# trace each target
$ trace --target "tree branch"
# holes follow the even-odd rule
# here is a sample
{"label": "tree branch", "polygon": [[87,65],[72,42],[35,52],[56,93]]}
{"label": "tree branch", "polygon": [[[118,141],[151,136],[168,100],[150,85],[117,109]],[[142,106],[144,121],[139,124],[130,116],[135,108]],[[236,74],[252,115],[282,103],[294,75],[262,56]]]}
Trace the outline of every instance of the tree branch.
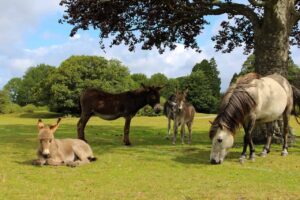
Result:
{"label": "tree branch", "polygon": [[261,0],[248,0],[250,4],[251,3],[253,6],[262,7],[265,5],[265,2]]}
{"label": "tree branch", "polygon": [[209,15],[219,15],[228,13],[234,15],[240,15],[244,16],[250,20],[253,25],[254,28],[259,27],[259,22],[260,22],[259,18],[253,10],[253,9],[250,8],[242,4],[234,3],[225,3],[218,2],[214,3],[211,3],[211,6],[215,7],[219,7],[214,9],[212,8],[207,10],[202,14]]}

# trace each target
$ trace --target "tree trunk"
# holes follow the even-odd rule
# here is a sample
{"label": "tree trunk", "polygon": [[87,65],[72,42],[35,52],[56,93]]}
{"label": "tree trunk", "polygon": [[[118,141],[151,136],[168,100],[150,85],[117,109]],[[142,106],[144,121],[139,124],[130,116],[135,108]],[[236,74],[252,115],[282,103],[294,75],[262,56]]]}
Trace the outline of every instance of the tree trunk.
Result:
{"label": "tree trunk", "polygon": [[265,10],[264,19],[261,25],[256,29],[254,34],[255,46],[254,50],[255,58],[255,62],[254,64],[256,72],[262,75],[266,75],[271,74],[276,72],[281,74],[286,77],[287,73],[288,59],[289,49],[289,36],[291,32],[293,26],[292,9],[294,9],[294,5],[293,1],[287,0],[282,0],[274,1],[269,3],[265,6]]}
{"label": "tree trunk", "polygon": [[[262,75],[267,75],[272,74],[276,72],[286,77],[287,75],[288,62],[289,52],[289,36],[291,32],[293,25],[293,21],[292,9],[294,9],[294,1],[288,0],[271,0],[265,5],[265,10],[263,22],[261,23],[260,27],[255,27],[254,35],[255,45],[254,52],[255,56],[255,60],[254,64],[256,72]],[[262,143],[266,140],[262,137],[264,130],[258,126],[253,133],[253,139],[258,143]],[[288,142],[292,143],[295,137],[290,136],[289,137],[290,141]]]}

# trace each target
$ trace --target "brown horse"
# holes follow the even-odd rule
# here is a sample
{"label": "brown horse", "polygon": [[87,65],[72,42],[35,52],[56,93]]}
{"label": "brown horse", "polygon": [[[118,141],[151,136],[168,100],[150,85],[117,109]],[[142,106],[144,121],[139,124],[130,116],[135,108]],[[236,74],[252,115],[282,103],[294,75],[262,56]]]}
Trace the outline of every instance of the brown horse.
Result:
{"label": "brown horse", "polygon": [[163,87],[153,87],[141,85],[143,87],[136,90],[115,94],[108,93],[100,90],[94,89],[88,89],[83,92],[80,99],[81,111],[81,116],[78,122],[77,126],[78,138],[84,140],[85,140],[85,136],[84,131],[86,125],[88,121],[92,115],[97,115],[103,119],[108,120],[114,120],[121,117],[125,117],[124,136],[123,140],[125,145],[129,145],[131,144],[129,139],[130,125],[131,120],[139,110],[146,105],[150,105],[154,110],[157,113],[161,111],[160,101],[160,97],[159,90]]}
{"label": "brown horse", "polygon": [[189,133],[188,144],[192,144],[191,143],[192,125],[194,120],[195,110],[194,106],[187,102],[186,97],[187,93],[187,89],[183,92],[176,92],[175,101],[175,105],[172,110],[174,119],[174,127],[173,144],[177,143],[176,142],[176,138],[178,130],[178,127],[181,126],[181,143],[184,144],[185,129],[185,125],[187,125]]}

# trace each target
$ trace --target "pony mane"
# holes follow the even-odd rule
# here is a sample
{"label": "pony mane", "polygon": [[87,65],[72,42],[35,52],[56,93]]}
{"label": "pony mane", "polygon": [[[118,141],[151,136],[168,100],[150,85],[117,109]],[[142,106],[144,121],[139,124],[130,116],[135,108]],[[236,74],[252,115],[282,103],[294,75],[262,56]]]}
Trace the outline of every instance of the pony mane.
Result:
{"label": "pony mane", "polygon": [[208,136],[212,139],[216,134],[218,128],[225,128],[234,134],[236,130],[239,126],[244,120],[244,119],[251,111],[256,105],[256,103],[252,97],[248,93],[245,89],[254,86],[254,84],[249,84],[252,80],[260,78],[261,76],[255,73],[249,73],[244,76],[239,78],[236,83],[229,87],[224,96],[222,100],[218,115],[213,122]]}

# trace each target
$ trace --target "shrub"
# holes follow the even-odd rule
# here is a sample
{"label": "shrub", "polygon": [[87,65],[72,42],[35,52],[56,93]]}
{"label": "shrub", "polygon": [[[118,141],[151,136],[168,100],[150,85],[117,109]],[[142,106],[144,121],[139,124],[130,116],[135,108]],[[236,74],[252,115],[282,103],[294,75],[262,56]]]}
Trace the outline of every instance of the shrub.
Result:
{"label": "shrub", "polygon": [[29,104],[27,105],[22,108],[24,112],[29,113],[34,113],[35,110],[36,112],[37,108],[36,106],[32,104]]}

